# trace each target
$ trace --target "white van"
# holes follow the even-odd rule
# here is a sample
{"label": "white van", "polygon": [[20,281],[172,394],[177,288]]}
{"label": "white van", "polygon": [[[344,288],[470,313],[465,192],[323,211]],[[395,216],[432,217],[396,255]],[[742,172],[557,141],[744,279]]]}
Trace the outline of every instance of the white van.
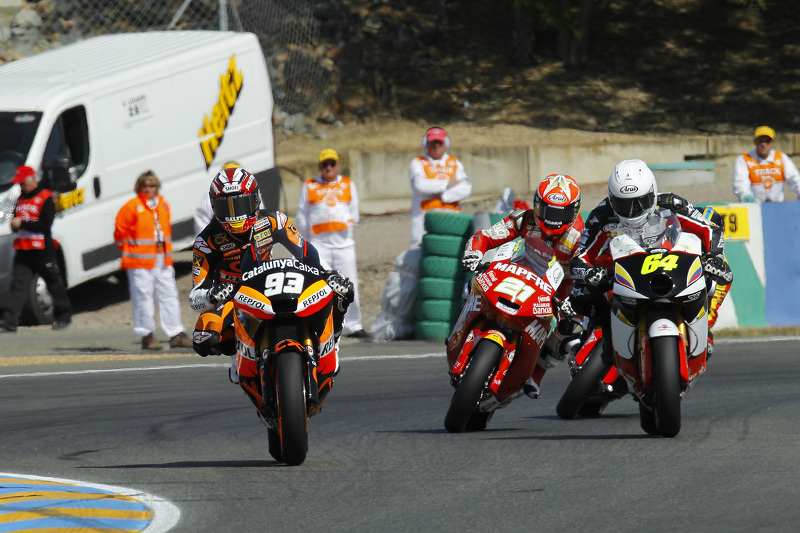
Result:
{"label": "white van", "polygon": [[[135,180],[145,170],[152,169],[163,183],[161,193],[171,205],[175,251],[190,246],[195,238],[191,217],[211,180],[227,161],[236,161],[258,177],[267,208],[277,208],[279,193],[269,193],[281,184],[275,159],[272,119],[273,99],[264,57],[257,36],[248,33],[205,31],[172,31],[100,36],[0,66],[0,292],[9,287],[13,253],[9,222],[20,187],[9,183],[18,166],[25,164],[42,171],[45,186],[56,192],[57,216],[53,227],[68,288],[118,270],[120,254],[113,241],[114,219],[121,206],[132,197]],[[39,279],[31,288],[23,320],[32,323],[48,323],[47,290]]]}

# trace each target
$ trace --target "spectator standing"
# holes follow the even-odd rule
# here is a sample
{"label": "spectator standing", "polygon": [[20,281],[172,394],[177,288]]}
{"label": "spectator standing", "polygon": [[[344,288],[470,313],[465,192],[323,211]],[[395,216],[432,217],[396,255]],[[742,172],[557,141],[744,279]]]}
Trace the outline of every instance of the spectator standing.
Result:
{"label": "spectator standing", "polygon": [[472,188],[462,164],[454,157],[448,155],[446,151],[451,147],[451,141],[445,130],[439,127],[432,127],[426,131],[422,141],[422,148],[426,150],[426,154],[415,157],[411,162],[409,168],[409,176],[412,192],[411,233],[410,248],[419,248],[424,231],[424,216],[426,211],[437,209],[447,209],[460,212],[459,202],[464,200],[470,195]]}
{"label": "spectator standing", "polygon": [[348,337],[363,338],[369,337],[363,328],[359,299],[355,241],[352,233],[359,220],[359,203],[357,189],[350,177],[339,174],[340,166],[339,154],[334,149],[324,149],[319,153],[318,164],[320,174],[314,178],[306,180],[299,196],[296,220],[299,231],[317,250],[321,259],[331,269],[339,271],[354,284],[355,298],[345,314],[344,333]]}
{"label": "spectator standing", "polygon": [[161,327],[169,337],[169,347],[192,347],[192,343],[186,334],[181,318],[179,298],[172,258],[172,240],[170,206],[159,193],[161,183],[155,173],[149,170],[137,177],[134,189],[137,196],[123,205],[116,217],[114,236],[117,246],[122,252],[121,268],[127,272],[134,322],[134,331],[141,339],[143,349],[156,350],[161,349],[161,343],[154,337],[155,323],[154,301],[158,305]]}
{"label": "spectator standing", "polygon": [[21,192],[14,209],[14,216],[10,222],[11,230],[17,234],[13,243],[15,250],[12,279],[8,301],[5,305],[0,318],[0,331],[13,332],[17,330],[19,318],[26,299],[25,295],[37,273],[44,280],[53,298],[54,312],[53,329],[58,330],[66,327],[71,323],[72,310],[58,264],[55,243],[50,232],[56,213],[53,193],[40,185],[37,174],[30,166],[20,166],[11,182],[19,185]]}
{"label": "spectator standing", "polygon": [[800,173],[790,157],[782,152],[774,149],[776,135],[775,130],[767,126],[759,126],[754,133],[754,140],[755,148],[749,152],[739,155],[734,163],[733,193],[743,202],[783,202],[785,197],[784,192],[784,184],[788,185],[789,189],[796,194],[800,196]]}

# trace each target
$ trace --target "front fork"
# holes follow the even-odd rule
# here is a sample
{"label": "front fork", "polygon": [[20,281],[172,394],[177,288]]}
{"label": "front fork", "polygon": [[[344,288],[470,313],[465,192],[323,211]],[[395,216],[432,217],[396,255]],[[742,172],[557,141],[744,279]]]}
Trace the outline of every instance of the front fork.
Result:
{"label": "front fork", "polygon": [[294,332],[302,341],[286,338],[280,341],[273,347],[270,336],[274,334],[266,323],[263,328],[259,344],[261,348],[257,362],[259,373],[263,403],[262,408],[265,414],[273,419],[277,416],[276,401],[274,383],[274,367],[272,363],[275,357],[283,353],[298,354],[304,357],[306,400],[307,412],[309,416],[318,410],[320,406],[319,387],[317,376],[317,366],[318,355],[313,337],[310,333],[310,326],[304,320]]}

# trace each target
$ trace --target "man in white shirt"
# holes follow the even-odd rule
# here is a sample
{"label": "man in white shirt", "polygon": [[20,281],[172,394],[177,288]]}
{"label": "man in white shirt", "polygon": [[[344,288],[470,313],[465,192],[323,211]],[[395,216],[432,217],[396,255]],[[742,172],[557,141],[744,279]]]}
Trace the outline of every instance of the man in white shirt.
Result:
{"label": "man in white shirt", "polygon": [[784,184],[788,185],[789,189],[796,194],[800,196],[800,173],[790,157],[780,151],[774,149],[776,135],[774,129],[767,126],[760,126],[755,130],[754,137],[755,149],[738,156],[734,165],[733,192],[742,202],[784,202]]}
{"label": "man in white shirt", "polygon": [[355,298],[346,311],[344,324],[344,334],[349,337],[362,338],[369,337],[363,328],[359,299],[355,241],[353,237],[353,230],[359,220],[359,202],[356,187],[349,177],[340,175],[339,155],[334,149],[325,149],[320,152],[318,163],[320,175],[305,181],[300,193],[295,221],[301,234],[316,247],[322,261],[330,268],[336,270],[351,280],[355,288]]}
{"label": "man in white shirt", "polygon": [[414,157],[409,166],[409,176],[412,192],[412,212],[410,248],[419,248],[424,232],[424,218],[426,210],[445,209],[460,212],[459,202],[466,199],[471,193],[472,187],[461,163],[454,157],[445,153],[451,144],[450,139],[445,130],[439,127],[433,127],[427,130],[421,145],[426,151],[426,155]]}

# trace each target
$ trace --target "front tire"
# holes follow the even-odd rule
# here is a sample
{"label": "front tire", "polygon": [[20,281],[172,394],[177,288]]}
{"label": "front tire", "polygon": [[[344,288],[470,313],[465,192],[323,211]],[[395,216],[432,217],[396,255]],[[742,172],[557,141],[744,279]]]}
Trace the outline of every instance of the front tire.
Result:
{"label": "front tire", "polygon": [[[444,423],[445,429],[452,433],[460,433],[464,432],[473,416],[478,414],[476,408],[483,392],[497,367],[503,349],[494,342],[484,339],[478,344],[459,384],[453,395]],[[481,428],[479,423],[470,427],[477,429],[485,429],[485,425]],[[482,417],[476,415],[475,422],[483,422]],[[487,424],[489,417],[485,417]]]}
{"label": "front tire", "polygon": [[651,339],[653,351],[652,352],[654,371],[655,404],[656,404],[655,414],[658,433],[665,437],[675,437],[681,430],[681,421],[680,394],[681,390],[680,375],[680,356],[676,337],[658,337]]}
{"label": "front tire", "polygon": [[296,352],[284,352],[274,356],[275,374],[275,383],[281,460],[289,465],[298,465],[303,463],[306,457],[308,449],[305,379],[303,368],[303,354]]}
{"label": "front tire", "polygon": [[[587,359],[568,385],[557,405],[556,410],[559,417],[569,421],[575,417],[598,386],[599,383],[611,367],[610,363],[606,365],[602,360],[603,341],[599,341],[593,348]],[[604,405],[597,407],[597,412],[592,416],[598,416]],[[587,411],[592,413],[595,411]]]}

